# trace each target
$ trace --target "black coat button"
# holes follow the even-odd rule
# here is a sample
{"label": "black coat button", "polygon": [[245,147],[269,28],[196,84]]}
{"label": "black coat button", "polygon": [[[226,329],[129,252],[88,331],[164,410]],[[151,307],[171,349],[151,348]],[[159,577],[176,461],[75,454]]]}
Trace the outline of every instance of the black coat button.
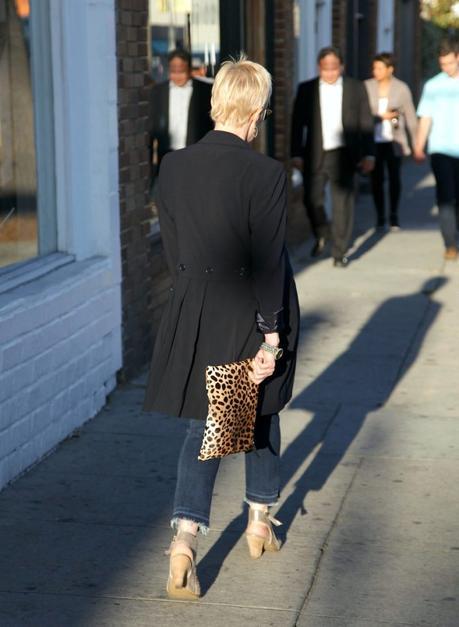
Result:
{"label": "black coat button", "polygon": [[205,268],[205,273],[209,274],[213,272],[214,270],[214,268],[209,266]]}
{"label": "black coat button", "polygon": [[186,267],[184,264],[179,264],[178,269],[181,271],[185,271]]}

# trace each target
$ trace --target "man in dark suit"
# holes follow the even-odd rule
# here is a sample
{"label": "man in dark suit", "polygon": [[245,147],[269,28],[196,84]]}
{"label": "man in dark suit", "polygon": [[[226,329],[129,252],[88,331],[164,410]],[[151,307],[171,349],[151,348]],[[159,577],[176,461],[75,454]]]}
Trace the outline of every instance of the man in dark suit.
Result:
{"label": "man in dark suit", "polygon": [[213,126],[210,116],[210,104],[212,85],[207,82],[197,79],[193,79],[191,75],[191,56],[185,50],[175,50],[169,54],[169,80],[153,86],[150,96],[150,134],[152,153],[152,161],[155,174],[164,155],[170,151],[179,149],[199,141]]}
{"label": "man in dark suit", "polygon": [[346,267],[348,263],[346,255],[352,233],[354,202],[354,175],[357,169],[369,174],[374,165],[373,121],[366,91],[362,82],[343,75],[343,59],[339,50],[333,47],[322,48],[318,55],[319,77],[299,84],[293,111],[291,145],[292,165],[303,171],[305,205],[316,241],[311,256],[320,256],[331,233],[324,207],[324,195],[326,183],[330,182],[333,214],[331,226],[332,254],[335,267]]}

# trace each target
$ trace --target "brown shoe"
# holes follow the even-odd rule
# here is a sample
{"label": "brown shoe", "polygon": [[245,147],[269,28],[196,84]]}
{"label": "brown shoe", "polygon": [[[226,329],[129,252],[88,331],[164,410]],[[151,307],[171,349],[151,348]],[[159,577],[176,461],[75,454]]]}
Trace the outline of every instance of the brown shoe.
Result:
{"label": "brown shoe", "polygon": [[454,246],[446,248],[444,255],[445,260],[457,260],[458,254],[458,252],[457,247]]}

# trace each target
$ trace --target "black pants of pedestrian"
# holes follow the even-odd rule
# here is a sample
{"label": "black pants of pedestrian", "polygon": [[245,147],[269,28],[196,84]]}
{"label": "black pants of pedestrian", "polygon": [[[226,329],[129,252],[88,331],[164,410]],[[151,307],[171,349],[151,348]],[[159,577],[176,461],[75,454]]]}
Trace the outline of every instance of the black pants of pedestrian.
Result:
{"label": "black pants of pedestrian", "polygon": [[332,207],[331,235],[332,243],[332,256],[336,259],[343,257],[347,251],[352,233],[354,210],[354,170],[349,161],[346,150],[340,149],[325,151],[320,169],[314,173],[304,172],[304,202],[313,233],[316,238],[330,236],[330,228],[324,207],[326,183],[330,183]]}
{"label": "black pants of pedestrian", "polygon": [[456,247],[457,215],[457,207],[459,204],[459,158],[454,157],[438,153],[431,154],[431,162],[432,168],[436,181],[436,191],[441,233],[446,247]]}
{"label": "black pants of pedestrian", "polygon": [[401,179],[400,175],[401,165],[401,157],[395,155],[393,142],[375,143],[376,153],[375,165],[372,175],[372,192],[377,215],[377,222],[378,226],[384,226],[386,221],[384,182],[386,168],[388,175],[389,199],[389,211],[390,209],[389,221],[392,226],[398,226],[398,208],[401,190]]}

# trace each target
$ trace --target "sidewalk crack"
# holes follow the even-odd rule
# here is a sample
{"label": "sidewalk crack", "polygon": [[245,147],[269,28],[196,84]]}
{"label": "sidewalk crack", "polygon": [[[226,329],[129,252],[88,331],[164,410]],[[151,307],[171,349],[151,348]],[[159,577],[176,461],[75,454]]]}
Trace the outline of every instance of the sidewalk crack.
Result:
{"label": "sidewalk crack", "polygon": [[362,466],[365,457],[361,457],[354,472],[347,488],[346,489],[337,512],[322,544],[320,548],[320,553],[317,559],[309,587],[307,588],[296,617],[293,627],[297,627],[298,621],[303,614],[307,607],[318,579],[323,558],[324,558],[331,536],[336,527],[348,496],[353,486],[358,473]]}

